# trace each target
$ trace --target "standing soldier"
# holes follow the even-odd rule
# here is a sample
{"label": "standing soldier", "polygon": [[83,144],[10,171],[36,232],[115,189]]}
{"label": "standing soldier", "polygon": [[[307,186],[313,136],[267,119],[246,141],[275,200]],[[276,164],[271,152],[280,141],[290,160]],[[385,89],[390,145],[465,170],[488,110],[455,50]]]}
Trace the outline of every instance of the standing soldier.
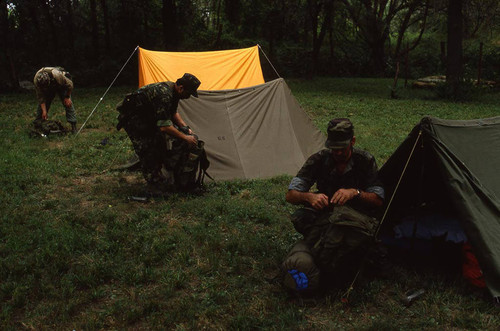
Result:
{"label": "standing soldier", "polygon": [[74,107],[71,98],[71,93],[73,89],[73,82],[70,73],[59,67],[43,67],[34,75],[34,84],[38,100],[38,104],[36,120],[48,120],[48,112],[52,101],[57,94],[62,102],[66,112],[66,119],[71,125],[73,134],[76,132],[76,116]]}

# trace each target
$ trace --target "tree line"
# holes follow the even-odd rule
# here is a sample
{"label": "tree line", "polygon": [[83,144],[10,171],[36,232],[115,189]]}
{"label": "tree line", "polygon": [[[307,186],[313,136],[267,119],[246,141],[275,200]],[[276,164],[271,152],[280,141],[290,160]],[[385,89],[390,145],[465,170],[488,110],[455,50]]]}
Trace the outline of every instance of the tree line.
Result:
{"label": "tree line", "polygon": [[[37,69],[43,66],[60,65],[71,71],[80,85],[106,85],[116,74],[137,45],[150,50],[181,51],[205,51],[248,47],[259,44],[280,74],[286,76],[311,77],[315,75],[356,76],[392,76],[400,63],[406,66],[408,75],[413,76],[445,73],[461,77],[478,64],[479,58],[478,51],[481,44],[482,69],[487,78],[494,79],[499,75],[500,7],[497,0],[29,0],[0,0],[1,64],[0,89],[17,88],[19,80],[30,80]],[[136,64],[128,66],[118,83],[136,82]],[[263,60],[264,76],[273,76],[272,72]]]}

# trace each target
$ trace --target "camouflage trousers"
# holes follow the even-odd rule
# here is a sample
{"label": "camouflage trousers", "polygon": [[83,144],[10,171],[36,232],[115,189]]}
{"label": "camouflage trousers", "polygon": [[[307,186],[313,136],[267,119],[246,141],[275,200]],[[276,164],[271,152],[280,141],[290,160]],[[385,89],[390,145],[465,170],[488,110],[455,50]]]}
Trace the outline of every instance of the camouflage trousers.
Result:
{"label": "camouflage trousers", "polygon": [[[58,92],[54,91],[50,91],[45,94],[47,114],[48,112],[52,102],[56,95],[57,93],[62,103],[63,99],[64,101],[64,97],[63,93]],[[77,122],[76,113],[73,104],[69,107],[64,106],[66,114],[66,119],[68,123],[75,123]],[[38,105],[37,110],[36,120],[38,120],[42,118],[42,110],[40,105]]]}
{"label": "camouflage trousers", "polygon": [[125,128],[132,143],[135,151],[141,162],[141,166],[142,174],[150,187],[163,191],[171,191],[176,189],[175,176],[175,169],[183,152],[188,148],[185,142],[160,132],[148,133],[143,132],[139,134],[133,130]]}
{"label": "camouflage trousers", "polygon": [[334,285],[340,285],[351,279],[352,275],[356,273],[366,253],[372,249],[372,237],[376,229],[377,223],[375,219],[346,206],[340,206],[328,211],[318,211],[312,208],[300,208],[291,216],[291,220],[296,230],[304,236],[303,242],[310,248],[315,263],[328,280]]}

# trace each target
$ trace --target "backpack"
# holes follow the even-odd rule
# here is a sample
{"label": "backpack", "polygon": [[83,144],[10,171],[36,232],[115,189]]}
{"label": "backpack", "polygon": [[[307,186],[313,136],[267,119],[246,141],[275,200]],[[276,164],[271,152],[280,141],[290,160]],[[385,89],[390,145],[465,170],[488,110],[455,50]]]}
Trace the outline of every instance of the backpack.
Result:
{"label": "backpack", "polygon": [[304,237],[304,243],[308,246],[315,263],[321,274],[321,287],[328,288],[341,287],[346,285],[358,271],[366,254],[373,246],[373,238],[378,224],[377,220],[350,207],[345,206],[335,206],[333,212],[318,212],[308,208],[299,208],[292,216],[292,221],[295,227]]}
{"label": "backpack", "polygon": [[45,137],[49,135],[65,135],[68,131],[60,121],[54,120],[47,120],[37,119],[32,122],[33,126],[30,131],[30,135],[33,137]]}
{"label": "backpack", "polygon": [[198,189],[202,189],[204,186],[204,179],[205,175],[214,180],[207,172],[210,163],[207,157],[204,147],[204,143],[202,140],[198,140],[198,145],[194,148],[187,148],[182,144],[174,144],[173,149],[173,153],[179,153],[179,158],[174,167],[174,179],[176,190],[184,192],[192,191]]}
{"label": "backpack", "polygon": [[118,118],[118,123],[116,127],[118,131],[124,128],[128,132],[132,132],[138,134],[149,134],[154,131],[154,115],[150,112],[146,106],[146,97],[140,90],[127,94],[124,99],[124,100],[119,103],[116,108],[119,113]]}

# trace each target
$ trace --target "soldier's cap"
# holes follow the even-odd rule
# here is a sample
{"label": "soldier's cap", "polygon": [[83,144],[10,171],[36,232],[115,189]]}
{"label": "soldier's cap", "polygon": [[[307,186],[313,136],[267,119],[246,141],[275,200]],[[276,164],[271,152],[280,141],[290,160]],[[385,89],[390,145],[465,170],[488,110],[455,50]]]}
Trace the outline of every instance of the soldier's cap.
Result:
{"label": "soldier's cap", "polygon": [[50,82],[51,79],[49,74],[47,72],[43,71],[36,76],[36,81],[37,85],[41,87],[45,87],[49,86]]}
{"label": "soldier's cap", "polygon": [[325,146],[330,149],[342,149],[348,147],[354,135],[354,127],[351,121],[347,118],[337,118],[333,119],[329,122],[327,131],[328,135]]}
{"label": "soldier's cap", "polygon": [[201,83],[198,78],[193,75],[189,73],[185,73],[181,78],[177,79],[176,84],[178,85],[182,85],[190,94],[191,95],[195,97],[198,97],[197,90]]}

